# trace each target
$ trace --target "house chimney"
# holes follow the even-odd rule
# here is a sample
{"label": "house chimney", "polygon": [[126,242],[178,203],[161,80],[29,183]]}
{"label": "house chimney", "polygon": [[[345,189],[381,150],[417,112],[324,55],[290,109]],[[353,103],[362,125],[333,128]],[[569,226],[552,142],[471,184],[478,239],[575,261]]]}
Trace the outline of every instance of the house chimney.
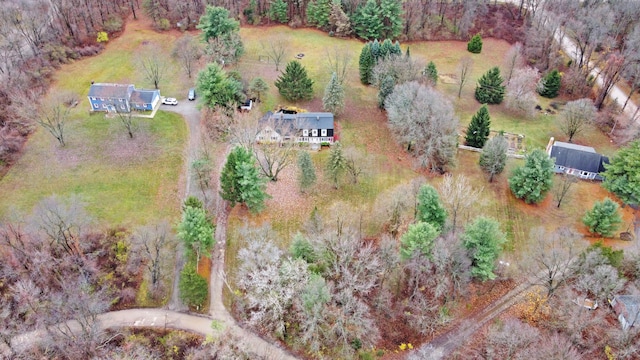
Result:
{"label": "house chimney", "polygon": [[551,151],[555,141],[554,138],[555,137],[550,137],[549,143],[548,144],[546,148],[546,151],[549,156],[551,155]]}

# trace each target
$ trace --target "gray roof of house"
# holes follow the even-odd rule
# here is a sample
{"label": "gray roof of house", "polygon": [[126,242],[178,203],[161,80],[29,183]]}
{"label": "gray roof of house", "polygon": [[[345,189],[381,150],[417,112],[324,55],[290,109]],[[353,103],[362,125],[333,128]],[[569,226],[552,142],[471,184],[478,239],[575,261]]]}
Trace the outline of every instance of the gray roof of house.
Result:
{"label": "gray roof of house", "polygon": [[554,146],[556,146],[571,149],[594,153],[596,152],[594,148],[592,147],[563,142],[558,141],[554,141]]}
{"label": "gray roof of house", "polygon": [[124,99],[128,97],[128,93],[129,87],[133,87],[133,85],[129,84],[100,83],[96,83],[91,85],[88,96],[92,97],[109,98],[113,98]]}
{"label": "gray roof of house", "polygon": [[297,129],[334,129],[334,117],[332,113],[324,112],[311,112],[307,113],[297,113]]}
{"label": "gray roof of house", "polygon": [[259,121],[263,124],[267,124],[267,122],[272,121],[277,125],[279,122],[282,127],[286,123],[292,123],[295,129],[334,129],[334,114],[327,112],[312,112],[292,114],[286,114],[279,112],[276,113],[269,112]]}
{"label": "gray roof of house", "polygon": [[[615,300],[623,304],[627,312],[624,316],[634,317],[639,314],[640,310],[640,296],[636,295],[615,295]],[[639,315],[637,320],[640,320],[640,316]]]}
{"label": "gray roof of house", "polygon": [[559,147],[557,142],[555,142],[551,150],[550,157],[555,159],[556,166],[557,165],[594,173],[598,173],[605,170],[604,169],[603,163],[609,163],[608,158],[600,154],[596,153],[594,149],[589,147],[571,144],[573,146],[565,146],[566,143],[560,143]]}
{"label": "gray roof of house", "polygon": [[159,92],[159,90],[141,90],[135,89],[132,93],[130,99],[131,102],[136,103],[152,103],[155,94]]}

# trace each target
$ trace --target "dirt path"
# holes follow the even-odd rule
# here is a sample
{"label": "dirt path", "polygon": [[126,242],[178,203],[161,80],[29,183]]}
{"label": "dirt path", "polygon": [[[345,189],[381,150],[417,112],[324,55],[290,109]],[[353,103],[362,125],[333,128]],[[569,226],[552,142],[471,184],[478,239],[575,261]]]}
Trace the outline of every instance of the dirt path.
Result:
{"label": "dirt path", "polygon": [[[200,113],[197,108],[195,102],[185,100],[174,106],[161,105],[162,110],[175,112],[183,116],[188,129],[189,135],[187,145],[184,152],[184,162],[183,179],[185,186],[185,190],[182,198],[183,202],[188,196],[194,196],[197,188],[191,172],[191,165],[198,155],[200,151],[201,138],[200,119]],[[173,278],[172,293],[168,306],[169,310],[182,311],[186,311],[187,307],[181,301],[179,295],[178,281],[180,273],[184,264],[184,252],[181,246],[177,246]]]}
{"label": "dirt path", "polygon": [[422,345],[415,351],[426,359],[436,360],[449,358],[452,353],[471,339],[473,334],[490,321],[512,306],[526,294],[526,290],[533,286],[529,281],[523,282],[481,311],[463,320],[456,326],[445,333],[435,338],[430,342]]}

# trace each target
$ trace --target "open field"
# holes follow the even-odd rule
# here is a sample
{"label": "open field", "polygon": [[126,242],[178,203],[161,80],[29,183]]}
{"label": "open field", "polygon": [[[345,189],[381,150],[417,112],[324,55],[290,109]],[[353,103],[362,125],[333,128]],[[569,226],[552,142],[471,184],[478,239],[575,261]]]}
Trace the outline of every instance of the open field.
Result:
{"label": "open field", "polygon": [[90,213],[99,220],[114,225],[135,225],[166,217],[173,218],[179,213],[178,181],[182,168],[182,148],[186,135],[186,129],[180,116],[159,111],[155,118],[141,120],[141,130],[136,138],[130,140],[116,119],[106,119],[100,114],[78,118],[71,124],[69,132],[69,144],[62,149],[49,134],[39,130],[29,141],[24,155],[5,177],[0,182],[0,191],[3,195],[0,205],[0,214],[6,215],[11,207],[27,212],[42,199],[53,194],[65,197],[76,194],[85,202]]}
{"label": "open field", "polygon": [[[100,55],[78,61],[64,66],[57,72],[50,93],[69,91],[79,94],[79,104],[72,112],[67,128],[67,146],[62,149],[44,129],[38,129],[26,145],[24,155],[0,182],[0,218],[14,209],[27,212],[43,198],[55,194],[62,196],[78,195],[86,204],[91,215],[101,222],[113,225],[137,225],[162,218],[176,218],[179,213],[179,193],[182,189],[179,181],[183,168],[183,150],[187,134],[187,130],[181,116],[159,110],[154,119],[139,119],[140,130],[134,139],[129,139],[118,118],[106,119],[103,114],[88,115],[89,103],[86,97],[91,81],[102,82],[133,82],[139,87],[150,87],[135,69],[134,63],[135,53],[152,43],[162,44],[165,53],[169,53],[175,36],[156,33],[133,21],[125,35],[111,41]],[[166,87],[161,85],[161,93],[185,92],[188,85],[179,81],[173,82],[167,76]],[[177,68],[170,64],[170,73],[175,73]]]}

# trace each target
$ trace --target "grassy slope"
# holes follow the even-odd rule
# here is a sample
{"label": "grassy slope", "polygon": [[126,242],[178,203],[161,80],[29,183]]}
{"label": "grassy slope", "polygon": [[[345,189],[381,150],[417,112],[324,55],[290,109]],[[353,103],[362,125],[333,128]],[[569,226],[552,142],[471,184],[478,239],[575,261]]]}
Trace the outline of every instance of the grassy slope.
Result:
{"label": "grassy slope", "polygon": [[[176,217],[179,211],[178,182],[182,169],[182,151],[187,134],[187,130],[180,116],[159,111],[154,119],[139,120],[141,130],[135,139],[129,140],[117,119],[107,119],[101,114],[88,115],[89,104],[86,96],[91,81],[104,82],[133,82],[139,87],[149,87],[135,70],[134,61],[135,53],[154,42],[162,45],[167,54],[175,37],[160,34],[142,28],[140,24],[134,22],[121,37],[112,41],[101,55],[81,60],[63,67],[58,71],[51,92],[66,90],[80,94],[80,103],[73,113],[68,128],[68,146],[60,149],[50,135],[39,129],[28,142],[23,157],[0,182],[0,215],[5,214],[12,208],[28,211],[42,198],[55,194],[65,196],[77,193],[86,203],[91,214],[101,221],[112,224],[134,225],[165,217]],[[167,80],[166,86],[161,86],[161,91],[176,91],[186,86],[177,81],[170,84]],[[175,65],[169,67],[171,73],[176,71]]]}

